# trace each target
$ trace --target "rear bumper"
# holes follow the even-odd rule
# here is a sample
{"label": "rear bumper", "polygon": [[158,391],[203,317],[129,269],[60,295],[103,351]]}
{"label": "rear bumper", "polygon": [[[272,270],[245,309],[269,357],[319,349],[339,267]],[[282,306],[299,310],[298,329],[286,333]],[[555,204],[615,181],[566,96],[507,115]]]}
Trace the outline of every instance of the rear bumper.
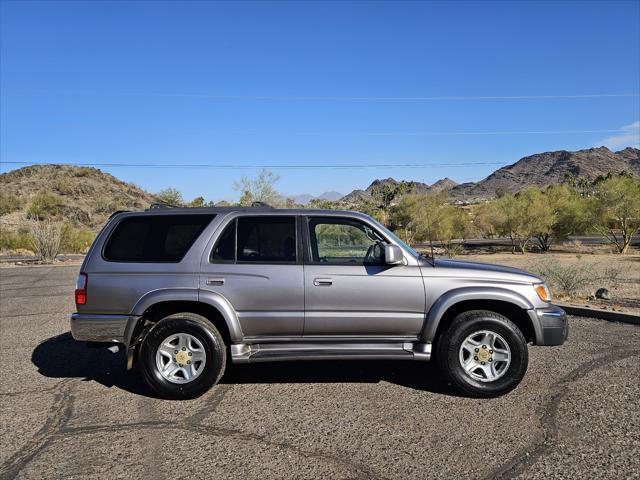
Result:
{"label": "rear bumper", "polygon": [[550,346],[562,345],[567,339],[569,334],[569,327],[567,317],[565,311],[559,307],[552,305],[550,307],[531,310],[533,319],[537,324],[536,333],[537,339],[535,344]]}
{"label": "rear bumper", "polygon": [[100,342],[109,342],[124,343],[126,330],[130,317],[125,315],[107,315],[83,314],[75,313],[71,315],[70,322],[71,332],[74,339],[79,341]]}

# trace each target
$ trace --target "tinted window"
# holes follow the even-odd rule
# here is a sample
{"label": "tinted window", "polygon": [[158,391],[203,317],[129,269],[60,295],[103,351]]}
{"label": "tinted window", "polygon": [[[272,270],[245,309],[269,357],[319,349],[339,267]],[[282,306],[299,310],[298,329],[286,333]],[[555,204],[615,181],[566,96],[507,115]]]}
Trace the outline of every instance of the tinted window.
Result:
{"label": "tinted window", "polygon": [[276,262],[296,262],[296,239],[295,218],[291,217],[242,217],[238,219],[237,230],[237,261]]}
{"label": "tinted window", "polygon": [[110,237],[104,249],[105,260],[125,262],[179,262],[215,215],[190,215],[159,215],[132,217],[126,218],[118,223]]}
{"label": "tinted window", "polygon": [[329,218],[310,218],[309,223],[311,250],[313,262],[321,263],[362,264],[382,264],[382,256],[384,239],[375,231],[364,223],[354,220],[327,217]]}
{"label": "tinted window", "polygon": [[235,261],[235,244],[236,222],[234,219],[226,228],[220,237],[211,255],[210,261]]}

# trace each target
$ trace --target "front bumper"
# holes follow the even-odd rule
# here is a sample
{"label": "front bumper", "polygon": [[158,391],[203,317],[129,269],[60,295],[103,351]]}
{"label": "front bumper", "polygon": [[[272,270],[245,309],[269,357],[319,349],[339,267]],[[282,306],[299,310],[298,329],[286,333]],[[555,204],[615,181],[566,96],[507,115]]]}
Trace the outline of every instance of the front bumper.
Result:
{"label": "front bumper", "polygon": [[549,308],[535,309],[529,311],[536,330],[536,345],[554,346],[561,345],[567,340],[569,333],[569,327],[567,317],[565,311],[561,308],[550,304]]}
{"label": "front bumper", "polygon": [[125,315],[97,315],[73,313],[70,319],[71,332],[74,339],[79,341],[100,342],[108,342],[125,343],[125,333],[130,317]]}

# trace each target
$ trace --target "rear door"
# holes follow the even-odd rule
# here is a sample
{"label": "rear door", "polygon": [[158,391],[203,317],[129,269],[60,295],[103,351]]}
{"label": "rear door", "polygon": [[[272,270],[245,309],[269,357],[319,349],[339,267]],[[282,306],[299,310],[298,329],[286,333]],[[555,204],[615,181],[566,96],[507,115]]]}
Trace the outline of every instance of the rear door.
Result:
{"label": "rear door", "polygon": [[298,238],[297,217],[287,215],[253,215],[234,217],[224,223],[209,255],[209,260],[202,265],[201,271],[200,288],[220,294],[228,300],[236,311],[245,337],[270,336],[301,336],[303,330],[304,312],[303,268]]}
{"label": "rear door", "polygon": [[309,217],[307,224],[309,251],[304,275],[305,287],[305,322],[304,335],[335,335],[374,336],[379,335],[405,337],[417,335],[422,327],[425,314],[425,293],[420,267],[409,263],[401,265],[385,265],[382,246],[389,241],[370,224],[350,217],[327,216],[323,217]]}

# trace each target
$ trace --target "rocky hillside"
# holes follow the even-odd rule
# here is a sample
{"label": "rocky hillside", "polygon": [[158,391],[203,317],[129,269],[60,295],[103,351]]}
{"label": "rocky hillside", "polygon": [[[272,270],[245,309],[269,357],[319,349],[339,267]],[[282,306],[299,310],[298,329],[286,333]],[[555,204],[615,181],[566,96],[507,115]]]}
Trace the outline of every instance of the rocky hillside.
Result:
{"label": "rocky hillside", "polygon": [[458,184],[447,178],[440,180],[432,185],[416,182],[400,182],[392,178],[374,180],[365,190],[354,190],[340,200],[347,204],[355,204],[359,202],[368,202],[382,190],[386,188],[392,192],[395,198],[406,193],[436,193],[447,190],[454,198],[473,200],[495,197],[496,192],[505,191],[516,192],[528,186],[544,187],[551,184],[564,183],[570,178],[592,180],[610,173],[615,174],[626,171],[640,177],[640,149],[628,148],[614,153],[605,146],[572,152],[566,151],[546,152],[525,157],[513,164],[499,169],[481,181]]}
{"label": "rocky hillside", "polygon": [[448,178],[442,179],[431,185],[420,182],[408,181],[398,181],[392,178],[376,179],[364,190],[355,190],[340,199],[340,201],[349,204],[353,204],[361,202],[371,202],[384,196],[386,191],[388,196],[395,198],[405,194],[414,193],[424,194],[435,193],[450,190],[458,184]]}
{"label": "rocky hillside", "polygon": [[469,199],[493,197],[497,191],[505,191],[516,192],[528,186],[544,187],[551,184],[564,183],[570,178],[583,178],[589,180],[594,180],[599,176],[611,173],[615,174],[626,171],[640,177],[640,149],[628,148],[614,153],[606,147],[599,147],[574,152],[564,151],[547,152],[524,157],[514,164],[498,169],[486,178],[478,182],[461,184],[451,189],[451,195],[457,197],[465,197]]}
{"label": "rocky hillside", "polygon": [[155,196],[132,184],[126,183],[96,168],[78,167],[63,165],[35,165],[0,174],[0,190],[2,197],[2,227],[8,230],[16,230],[27,216],[52,216],[74,225],[94,229],[99,228],[113,211],[119,210],[148,208],[151,203],[155,201]]}

